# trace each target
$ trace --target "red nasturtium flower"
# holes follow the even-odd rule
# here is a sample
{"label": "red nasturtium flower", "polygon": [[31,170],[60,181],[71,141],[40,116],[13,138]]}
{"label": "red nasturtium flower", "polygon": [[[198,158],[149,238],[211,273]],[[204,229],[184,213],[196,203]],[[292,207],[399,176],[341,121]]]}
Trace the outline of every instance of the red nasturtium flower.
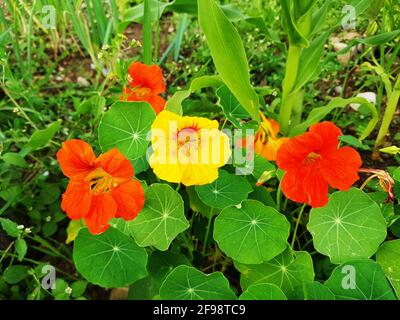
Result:
{"label": "red nasturtium flower", "polygon": [[354,149],[350,147],[346,147],[338,148],[339,144],[338,137],[342,135],[341,131],[336,125],[331,122],[321,122],[310,127],[308,132],[290,139],[283,143],[277,154],[277,164],[282,170],[286,171],[281,184],[282,190],[286,197],[294,201],[311,205],[313,207],[321,207],[327,204],[328,200],[328,186],[341,190],[348,190],[359,178],[358,171],[362,164],[359,153]]}
{"label": "red nasturtium flower", "polygon": [[166,89],[163,78],[162,71],[157,65],[153,65],[149,66],[139,62],[133,62],[128,68],[128,82],[129,86],[123,88],[123,93],[120,100],[129,101],[145,101],[149,103],[157,114],[163,110],[166,102],[160,95],[166,91]]}
{"label": "red nasturtium flower", "polygon": [[138,181],[133,179],[134,174],[134,170],[129,160],[115,148],[112,149],[96,158],[96,157],[90,145],[83,141],[78,139],[73,139],[63,143],[61,148],[56,155],[63,173],[70,179],[69,183],[65,192],[62,197],[61,207],[72,220],[78,220],[83,218],[89,230],[93,234],[100,234],[107,230],[109,226],[108,222],[111,218],[120,217],[126,220],[131,220],[135,218],[144,205],[144,192],[142,186]]}

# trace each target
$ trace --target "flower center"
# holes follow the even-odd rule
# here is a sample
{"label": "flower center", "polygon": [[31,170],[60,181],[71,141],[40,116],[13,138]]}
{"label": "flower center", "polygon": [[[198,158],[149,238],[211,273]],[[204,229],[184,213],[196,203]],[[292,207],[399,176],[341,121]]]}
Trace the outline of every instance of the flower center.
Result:
{"label": "flower center", "polygon": [[89,175],[86,176],[85,181],[89,183],[92,194],[96,195],[100,195],[109,192],[117,186],[118,186],[118,184],[114,182],[114,180],[112,176],[106,172],[101,168],[96,168],[96,169],[92,171]]}
{"label": "flower center", "polygon": [[307,164],[311,164],[316,162],[320,157],[321,159],[321,155],[317,153],[313,152],[310,152],[307,156],[305,160]]}

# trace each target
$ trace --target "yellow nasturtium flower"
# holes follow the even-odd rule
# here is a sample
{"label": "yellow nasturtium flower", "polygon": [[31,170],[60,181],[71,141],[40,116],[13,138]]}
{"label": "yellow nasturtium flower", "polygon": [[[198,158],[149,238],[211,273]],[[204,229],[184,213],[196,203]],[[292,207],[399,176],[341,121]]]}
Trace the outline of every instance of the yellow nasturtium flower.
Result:
{"label": "yellow nasturtium flower", "polygon": [[279,123],[272,119],[267,119],[264,115],[260,113],[262,121],[258,130],[255,135],[254,140],[254,152],[261,155],[265,158],[270,161],[275,161],[277,153],[279,149],[283,142],[287,141],[287,138],[277,138],[280,128]]}
{"label": "yellow nasturtium flower", "polygon": [[153,152],[149,160],[150,165],[155,173],[160,179],[176,183],[181,183],[187,186],[208,184],[218,178],[218,168],[226,164],[229,159],[231,153],[229,139],[227,135],[218,130],[218,121],[199,117],[180,116],[169,111],[165,110],[159,113],[152,126],[151,140],[152,144]]}

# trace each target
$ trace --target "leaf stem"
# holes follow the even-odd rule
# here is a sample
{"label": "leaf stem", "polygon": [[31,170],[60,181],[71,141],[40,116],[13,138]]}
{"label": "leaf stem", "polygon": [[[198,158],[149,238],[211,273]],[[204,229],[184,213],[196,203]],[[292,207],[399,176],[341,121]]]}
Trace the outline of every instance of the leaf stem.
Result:
{"label": "leaf stem", "polygon": [[302,206],[299,214],[297,219],[294,231],[291,243],[291,248],[293,249],[296,238],[296,236],[299,224],[306,205],[307,204],[303,204],[303,206]]}

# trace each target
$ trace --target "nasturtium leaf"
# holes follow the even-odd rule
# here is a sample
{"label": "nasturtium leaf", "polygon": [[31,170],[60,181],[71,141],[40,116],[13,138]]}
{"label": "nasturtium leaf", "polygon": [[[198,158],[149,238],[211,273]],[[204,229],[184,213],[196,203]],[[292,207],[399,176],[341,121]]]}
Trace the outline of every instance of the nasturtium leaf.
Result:
{"label": "nasturtium leaf", "polygon": [[99,143],[103,152],[107,151],[115,147],[121,152],[130,160],[135,160],[145,155],[149,144],[147,137],[148,133],[155,118],[155,113],[149,104],[145,102],[117,102],[112,105],[108,111],[104,113],[99,125]]}
{"label": "nasturtium leaf", "polygon": [[196,191],[194,186],[190,187],[187,187],[186,190],[189,198],[189,202],[190,208],[192,211],[201,213],[203,215],[208,218],[209,218],[218,213],[219,213],[219,210],[212,208],[204,203],[199,197]]}
{"label": "nasturtium leaf", "polygon": [[348,191],[341,191],[333,193],[330,197],[329,203],[325,207],[312,209],[310,215],[310,219],[307,227],[313,236],[314,246],[317,251],[330,257],[332,263],[337,264],[343,263],[350,260],[361,259],[366,259],[372,256],[386,237],[386,223],[379,207],[371,198],[362,191],[358,189],[351,189]]}
{"label": "nasturtium leaf", "polygon": [[364,260],[356,260],[347,262],[335,268],[328,280],[324,284],[331,290],[338,300],[395,300],[396,297],[380,265],[372,260],[366,259]]}
{"label": "nasturtium leaf", "polygon": [[236,299],[236,297],[230,286],[228,281],[221,272],[215,272],[210,274],[206,274],[192,267],[181,265],[172,270],[167,276],[161,286],[160,291],[160,298],[170,300],[174,299],[179,300],[231,300]]}
{"label": "nasturtium leaf", "polygon": [[241,203],[240,209],[235,206],[228,207],[222,210],[215,220],[214,231],[214,238],[223,252],[237,262],[245,264],[259,264],[263,262],[268,261],[284,251],[287,247],[287,241],[290,230],[290,225],[285,216],[280,213],[274,208],[265,206],[260,202],[253,200],[246,200]]}
{"label": "nasturtium leaf", "polygon": [[376,261],[379,263],[390,282],[396,293],[398,298],[400,299],[400,239],[389,241],[383,243],[376,254]]}
{"label": "nasturtium leaf", "polygon": [[224,113],[227,119],[236,127],[241,127],[240,120],[250,118],[250,116],[247,112],[241,105],[239,101],[234,96],[226,85],[219,87],[216,93],[219,99],[219,105],[221,106]]}
{"label": "nasturtium leaf", "polygon": [[313,282],[314,278],[314,274],[313,263],[310,254],[307,252],[301,251],[292,253],[291,249],[289,248],[281,254],[270,261],[262,264],[254,265],[246,265],[235,262],[235,266],[241,273],[240,283],[243,290],[246,290],[250,285],[262,283],[271,283],[277,285],[285,294],[293,291],[295,287],[303,283]]}
{"label": "nasturtium leaf", "polygon": [[240,176],[229,173],[224,170],[219,170],[219,177],[213,182],[209,184],[200,186],[196,186],[195,189],[200,199],[207,205],[214,208],[224,208],[231,205],[235,205],[239,204],[243,200],[247,199],[248,195],[252,190],[250,183],[244,178]]}
{"label": "nasturtium leaf", "polygon": [[86,228],[81,230],[74,242],[73,255],[73,259],[78,272],[87,280],[92,283],[106,288],[115,287],[122,287],[130,284],[146,276],[147,254],[145,249],[138,246],[133,239],[114,228],[110,227],[105,233],[98,235],[92,235]]}
{"label": "nasturtium leaf", "polygon": [[239,300],[287,300],[286,296],[279,287],[274,284],[266,283],[261,283],[259,284],[251,285],[240,295]]}
{"label": "nasturtium leaf", "polygon": [[182,197],[168,185],[159,183],[149,186],[145,192],[145,206],[135,219],[129,222],[129,230],[139,245],[143,247],[148,246],[153,246],[160,250],[164,251],[168,249],[171,243],[177,235],[188,228],[189,224],[184,214],[184,207]]}
{"label": "nasturtium leaf", "polygon": [[180,265],[190,265],[189,260],[184,255],[168,251],[164,252],[156,251],[150,255],[147,268],[149,273],[147,277],[136,282],[130,286],[128,298],[132,300],[140,300],[157,299],[161,285],[168,273],[176,267]]}
{"label": "nasturtium leaf", "polygon": [[287,294],[288,298],[291,300],[335,300],[335,296],[329,288],[319,282],[315,281],[309,283],[305,283],[296,287],[293,291]]}

